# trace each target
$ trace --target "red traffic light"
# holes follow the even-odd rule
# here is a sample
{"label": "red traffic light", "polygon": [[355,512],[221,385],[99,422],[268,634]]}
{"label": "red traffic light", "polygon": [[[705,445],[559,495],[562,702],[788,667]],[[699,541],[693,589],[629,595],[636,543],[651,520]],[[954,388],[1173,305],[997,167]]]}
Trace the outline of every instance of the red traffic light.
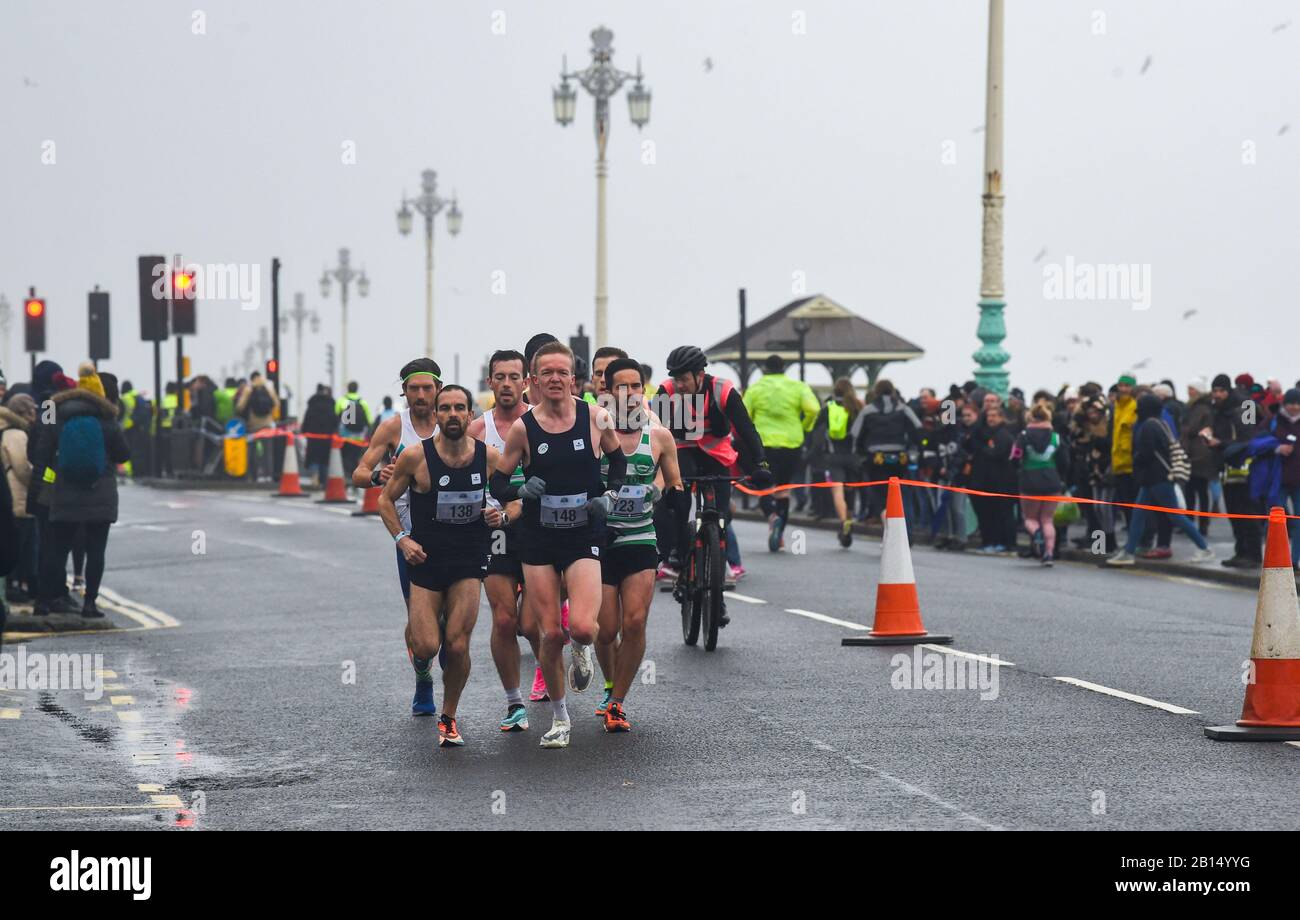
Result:
{"label": "red traffic light", "polygon": [[45,310],[45,302],[41,299],[29,299],[25,305],[26,314],[31,317],[39,317],[43,315]]}
{"label": "red traffic light", "polygon": [[274,375],[278,373],[278,362],[274,359],[268,359],[266,363],[266,373],[269,375]]}
{"label": "red traffic light", "polygon": [[194,274],[182,271],[173,273],[173,290],[181,294],[187,294],[192,290],[194,282]]}

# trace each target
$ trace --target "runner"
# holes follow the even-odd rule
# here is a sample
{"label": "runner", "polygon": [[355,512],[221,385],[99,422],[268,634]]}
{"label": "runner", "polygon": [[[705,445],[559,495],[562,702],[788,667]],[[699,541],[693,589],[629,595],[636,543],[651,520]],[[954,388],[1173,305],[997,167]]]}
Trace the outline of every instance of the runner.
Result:
{"label": "runner", "polygon": [[[571,349],[555,341],[539,348],[531,366],[533,392],[541,397],[533,409],[514,422],[506,436],[506,448],[491,478],[491,492],[501,502],[524,498],[520,526],[520,553],[527,590],[526,598],[539,622],[541,663],[553,704],[553,725],[540,742],[544,748],[568,747],[571,724],[564,694],[563,632],[561,622],[561,578],[570,595],[569,630],[573,645],[569,673],[570,687],[583,693],[593,677],[590,645],[594,641],[601,597],[599,561],[606,517],[625,478],[627,466],[609,412],[570,395],[575,362]],[[610,454],[608,490],[600,483],[600,454]],[[526,481],[520,489],[510,487],[510,477],[521,462]]]}
{"label": "runner", "polygon": [[[489,473],[500,457],[495,448],[466,436],[474,396],[467,389],[453,384],[440,389],[436,404],[439,431],[419,448],[402,452],[378,502],[382,519],[407,563],[411,595],[408,607],[412,651],[419,678],[430,683],[432,659],[444,648],[444,706],[439,725],[439,746],[463,746],[456,719],[458,702],[470,672],[469,640],[477,617],[482,579],[488,570],[489,528],[501,525],[501,511],[485,506],[485,488]],[[397,510],[396,500],[409,492],[410,529],[403,525]],[[439,628],[440,613],[445,621],[444,631]]]}
{"label": "runner", "polygon": [[[652,424],[643,400],[644,386],[640,364],[626,357],[608,363],[604,377],[617,402],[615,417],[618,438],[627,463],[626,477],[607,521],[609,542],[601,559],[603,591],[596,647],[605,674],[614,677],[596,714],[603,717],[606,732],[631,731],[622,705],[644,657],[646,620],[653,593],[658,554],[653,517],[653,505],[666,492],[680,508],[687,500],[682,488],[674,440],[669,430]],[[609,457],[602,457],[602,474],[608,477]]]}
{"label": "runner", "polygon": [[[355,487],[362,488],[385,485],[392,475],[397,454],[432,437],[437,431],[434,409],[436,396],[441,387],[440,367],[431,358],[417,358],[407,363],[399,373],[402,391],[409,407],[377,425],[367,448],[353,473],[352,480]],[[428,675],[428,667],[421,668],[415,659],[409,620],[409,606],[410,594],[407,562],[400,549],[396,552],[399,580],[404,600],[408,607],[408,622],[405,628],[405,641],[408,655],[416,672],[416,687],[412,705],[412,716],[431,716],[436,714],[432,680]],[[410,530],[409,497],[404,493],[395,498],[394,503],[403,529]]]}
{"label": "runner", "polygon": [[[492,552],[484,585],[493,616],[491,639],[492,655],[506,695],[507,714],[500,724],[502,732],[527,730],[529,724],[520,689],[520,658],[518,635],[522,633],[531,645],[536,660],[540,661],[537,625],[523,599],[522,569],[516,546],[517,528],[512,525],[522,514],[522,502],[516,499],[505,506],[502,528],[492,534]],[[529,407],[522,399],[527,379],[523,355],[514,350],[499,350],[489,358],[487,383],[494,396],[494,407],[469,423],[468,434],[501,452],[505,449],[504,434]],[[517,467],[511,478],[511,486],[517,489],[524,481],[522,467]],[[489,495],[486,502],[499,510],[502,505]],[[539,696],[545,696],[544,682]]]}

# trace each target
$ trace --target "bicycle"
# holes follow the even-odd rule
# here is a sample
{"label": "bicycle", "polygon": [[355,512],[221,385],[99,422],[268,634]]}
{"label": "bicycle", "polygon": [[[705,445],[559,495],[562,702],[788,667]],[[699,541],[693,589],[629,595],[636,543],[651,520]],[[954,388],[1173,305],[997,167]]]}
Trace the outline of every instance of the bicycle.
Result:
{"label": "bicycle", "polygon": [[686,645],[695,646],[703,632],[705,651],[715,651],[722,620],[725,616],[725,541],[713,483],[741,481],[749,477],[711,476],[683,477],[683,484],[688,486],[697,502],[697,510],[689,557],[683,560],[673,594],[681,606],[683,638]]}

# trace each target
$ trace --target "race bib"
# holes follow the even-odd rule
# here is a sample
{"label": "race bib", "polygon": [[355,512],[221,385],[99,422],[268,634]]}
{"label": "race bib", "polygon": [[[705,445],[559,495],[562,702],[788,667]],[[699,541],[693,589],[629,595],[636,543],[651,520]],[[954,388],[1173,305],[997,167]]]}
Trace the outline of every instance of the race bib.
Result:
{"label": "race bib", "polygon": [[573,528],[585,525],[589,519],[586,507],[588,499],[586,492],[572,495],[543,495],[540,500],[540,525],[548,528]]}
{"label": "race bib", "polygon": [[440,491],[437,498],[436,513],[436,520],[443,523],[456,524],[470,523],[479,519],[482,513],[483,497],[483,489],[473,491],[457,492]]}
{"label": "race bib", "polygon": [[648,487],[643,484],[638,485],[623,485],[618,493],[610,517],[617,517],[628,518],[640,516],[646,513],[648,506]]}

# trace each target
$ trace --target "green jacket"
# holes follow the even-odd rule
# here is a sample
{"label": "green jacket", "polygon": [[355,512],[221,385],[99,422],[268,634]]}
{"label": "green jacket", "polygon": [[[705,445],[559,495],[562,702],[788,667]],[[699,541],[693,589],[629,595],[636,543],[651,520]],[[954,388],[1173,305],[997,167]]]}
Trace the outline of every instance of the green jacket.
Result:
{"label": "green jacket", "polygon": [[214,391],[215,415],[216,421],[223,426],[233,418],[235,414],[234,408],[236,388],[219,388]]}
{"label": "green jacket", "polygon": [[[350,436],[361,437],[358,433],[368,431],[372,415],[368,403],[356,392],[350,392],[336,401],[335,408],[335,414],[339,419],[339,434],[343,436]],[[348,419],[343,416],[352,401],[356,401],[361,417]]]}
{"label": "green jacket", "polygon": [[798,448],[803,445],[805,433],[811,430],[820,411],[820,405],[814,393],[806,383],[792,379],[783,373],[765,374],[745,391],[743,400],[764,446],[768,448]]}

